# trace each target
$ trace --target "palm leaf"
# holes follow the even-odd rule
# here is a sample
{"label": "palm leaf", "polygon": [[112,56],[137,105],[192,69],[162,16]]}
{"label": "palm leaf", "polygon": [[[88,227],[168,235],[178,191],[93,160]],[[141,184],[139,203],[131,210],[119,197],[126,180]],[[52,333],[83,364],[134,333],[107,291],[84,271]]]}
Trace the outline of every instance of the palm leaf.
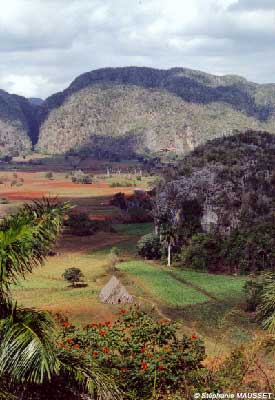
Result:
{"label": "palm leaf", "polygon": [[99,400],[123,400],[123,395],[116,385],[115,381],[103,369],[98,367],[95,365],[90,365],[87,361],[82,360],[70,353],[61,350],[59,355],[60,365],[60,373],[67,375],[70,379],[72,384],[76,384],[90,394],[90,395]]}
{"label": "palm leaf", "polygon": [[2,376],[9,376],[13,382],[28,382],[41,383],[46,379],[50,380],[52,375],[58,371],[59,365],[56,353],[56,349],[53,343],[55,333],[52,319],[49,314],[43,312],[30,309],[19,309],[15,308],[11,314],[0,321],[1,344],[0,345],[0,372]]}
{"label": "palm leaf", "polygon": [[43,201],[34,203],[30,205],[26,205],[14,215],[7,218],[0,224],[0,294],[7,296],[11,283],[17,283],[19,279],[41,264],[49,251],[55,243],[56,239],[62,228],[62,224],[65,212],[69,209],[68,203],[62,204],[50,204],[49,200],[45,199]]}

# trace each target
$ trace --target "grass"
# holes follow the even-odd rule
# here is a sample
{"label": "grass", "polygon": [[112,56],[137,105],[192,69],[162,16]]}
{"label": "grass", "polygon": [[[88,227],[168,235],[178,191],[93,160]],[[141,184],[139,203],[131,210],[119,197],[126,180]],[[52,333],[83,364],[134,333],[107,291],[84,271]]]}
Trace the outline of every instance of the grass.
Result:
{"label": "grass", "polygon": [[138,282],[156,297],[160,299],[162,302],[172,306],[182,307],[191,304],[202,303],[209,300],[208,297],[194,289],[177,281],[167,272],[143,261],[131,261],[120,263],[117,267],[122,271],[133,276]]}
{"label": "grass", "polygon": [[[25,280],[22,279],[19,284],[14,286],[12,290],[14,297],[18,302],[26,307],[34,307],[40,309],[45,309],[54,313],[59,312],[68,316],[71,321],[79,323],[89,323],[92,318],[96,318],[100,321],[105,320],[105,318],[112,319],[113,311],[111,306],[100,303],[98,298],[98,294],[108,278],[106,271],[106,256],[98,252],[94,254],[87,254],[83,252],[68,251],[54,257],[49,257],[43,267],[35,269],[32,274],[28,275]],[[67,282],[63,279],[62,275],[65,269],[76,265],[83,273],[89,286],[75,289],[68,286]]]}
{"label": "grass", "polygon": [[174,270],[173,274],[193,285],[199,287],[223,302],[239,302],[243,297],[243,287],[245,283],[246,279],[245,277],[235,277],[223,275],[212,274],[201,272],[194,271],[190,270]]}
{"label": "grass", "polygon": [[134,223],[130,224],[114,224],[113,226],[115,230],[119,233],[124,234],[140,236],[150,233],[153,231],[153,223]]}
{"label": "grass", "polygon": [[113,245],[106,246],[101,249],[94,251],[93,250],[93,254],[103,255],[107,256],[114,247],[118,249],[120,254],[123,256],[130,256],[134,257],[137,255],[136,250],[136,238],[130,238],[132,239],[122,241]]}

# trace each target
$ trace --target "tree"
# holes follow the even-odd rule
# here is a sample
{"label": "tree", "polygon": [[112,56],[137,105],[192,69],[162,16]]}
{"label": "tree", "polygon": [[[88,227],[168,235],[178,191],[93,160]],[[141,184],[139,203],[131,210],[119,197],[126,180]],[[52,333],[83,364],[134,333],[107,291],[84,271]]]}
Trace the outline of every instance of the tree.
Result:
{"label": "tree", "polygon": [[162,248],[159,236],[153,233],[149,233],[141,237],[141,238],[137,243],[137,248],[138,254],[145,258],[150,259],[159,259],[161,256],[161,248]]}
{"label": "tree", "polygon": [[62,276],[66,280],[74,287],[75,287],[75,283],[80,282],[82,281],[84,276],[80,269],[75,267],[71,267],[71,268],[66,269]]}
{"label": "tree", "polygon": [[275,272],[269,272],[264,277],[262,293],[259,306],[257,307],[258,317],[261,322],[263,327],[273,333],[275,333]]}
{"label": "tree", "polygon": [[53,178],[53,173],[50,171],[45,174],[45,178],[52,180]]}

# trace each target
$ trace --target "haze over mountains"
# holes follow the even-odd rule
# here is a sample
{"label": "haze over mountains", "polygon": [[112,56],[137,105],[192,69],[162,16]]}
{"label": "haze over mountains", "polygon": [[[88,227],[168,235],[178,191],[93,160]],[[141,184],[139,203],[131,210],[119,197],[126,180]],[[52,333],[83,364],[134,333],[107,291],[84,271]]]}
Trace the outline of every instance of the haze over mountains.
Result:
{"label": "haze over mountains", "polygon": [[33,147],[41,153],[60,154],[75,150],[86,150],[97,156],[112,154],[131,156],[137,154],[164,152],[184,153],[211,138],[229,135],[235,130],[243,130],[248,128],[266,130],[275,133],[275,84],[256,84],[237,76],[229,75],[221,77],[183,68],[174,68],[167,70],[160,70],[142,67],[125,67],[121,68],[107,68],[85,73],[76,78],[68,88],[51,96],[43,102],[39,99],[30,99],[0,91],[0,155],[28,153]]}

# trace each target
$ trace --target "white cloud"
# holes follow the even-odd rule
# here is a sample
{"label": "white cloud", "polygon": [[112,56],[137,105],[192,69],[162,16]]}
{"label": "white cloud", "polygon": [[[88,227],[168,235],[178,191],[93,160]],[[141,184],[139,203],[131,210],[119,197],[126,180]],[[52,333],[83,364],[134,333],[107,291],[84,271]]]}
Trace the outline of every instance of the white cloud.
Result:
{"label": "white cloud", "polygon": [[107,66],[146,65],[161,68],[181,66],[222,74],[230,73],[243,75],[252,80],[265,82],[274,80],[275,58],[274,42],[275,38],[275,20],[272,8],[273,0],[164,0],[10,0],[1,5],[0,24],[0,88],[28,96],[39,96],[44,97],[67,86],[77,75],[93,69]]}

